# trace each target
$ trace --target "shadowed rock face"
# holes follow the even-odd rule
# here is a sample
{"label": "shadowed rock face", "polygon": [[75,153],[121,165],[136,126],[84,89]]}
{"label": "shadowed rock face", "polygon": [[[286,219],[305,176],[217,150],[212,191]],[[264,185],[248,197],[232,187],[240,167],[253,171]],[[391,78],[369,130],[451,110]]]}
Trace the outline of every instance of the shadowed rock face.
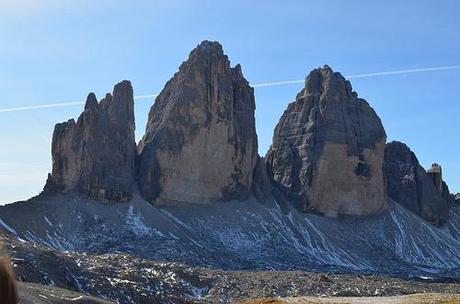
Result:
{"label": "shadowed rock face", "polygon": [[451,194],[451,198],[452,202],[460,205],[460,193],[455,193],[457,194]]}
{"label": "shadowed rock face", "polygon": [[430,178],[434,184],[438,192],[447,203],[450,203],[452,199],[451,200],[451,195],[448,187],[446,183],[443,181],[442,176],[442,168],[439,164],[433,163],[431,168],[427,170],[427,173]]}
{"label": "shadowed rock face", "polygon": [[386,135],[380,119],[366,101],[358,97],[349,83],[338,73],[334,73],[328,66],[321,69],[315,69],[306,77],[305,87],[297,96],[295,101],[289,104],[276,127],[272,145],[266,156],[268,170],[275,187],[302,211],[322,213],[329,216],[346,215],[367,215],[376,214],[387,207],[382,170],[383,157]]}
{"label": "shadowed rock face", "polygon": [[139,187],[142,195],[147,201],[167,204],[177,202],[204,203],[248,198],[252,184],[253,172],[257,159],[257,140],[254,116],[255,106],[253,90],[243,76],[239,64],[233,69],[219,42],[204,41],[190,53],[188,60],[181,65],[178,72],[169,80],[151,108],[145,134],[139,145],[140,160],[139,171]]}
{"label": "shadowed rock face", "polygon": [[44,191],[78,192],[98,200],[123,201],[131,200],[135,177],[137,152],[134,134],[135,127],[133,105],[133,90],[129,81],[124,81],[114,86],[113,95],[108,94],[98,103],[96,96],[92,93],[88,95],[84,111],[75,123],[73,119],[55,126],[52,142],[52,153],[53,163],[52,172],[49,176]]}
{"label": "shadowed rock face", "polygon": [[[437,187],[430,176],[420,165],[414,153],[404,144],[400,142],[394,141],[387,144],[385,148],[385,156],[384,169],[388,196],[409,210],[435,225],[441,225],[448,219],[448,202],[442,197],[442,189],[445,184],[440,176],[435,176],[440,178]],[[432,172],[432,176],[440,172]]]}

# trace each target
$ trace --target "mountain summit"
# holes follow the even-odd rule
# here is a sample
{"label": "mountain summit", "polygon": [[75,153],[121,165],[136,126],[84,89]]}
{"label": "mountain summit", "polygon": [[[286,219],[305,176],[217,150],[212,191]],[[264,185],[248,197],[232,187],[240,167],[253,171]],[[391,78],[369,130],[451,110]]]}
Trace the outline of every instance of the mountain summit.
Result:
{"label": "mountain summit", "polygon": [[92,92],[88,95],[84,111],[75,123],[73,119],[55,126],[52,142],[52,155],[53,163],[52,172],[49,176],[45,188],[45,192],[53,191],[78,192],[98,200],[121,201],[129,201],[132,197],[135,178],[135,166],[137,154],[134,132],[135,128],[133,90],[130,81],[124,81],[114,86],[113,95],[108,94],[98,103],[96,97]]}
{"label": "mountain summit", "polygon": [[190,53],[188,60],[181,65],[178,72],[169,80],[151,108],[145,134],[139,145],[140,160],[139,173],[139,185],[142,196],[149,202],[170,203],[179,202],[206,203],[218,201],[243,200],[249,196],[257,157],[257,139],[254,116],[255,106],[253,89],[243,76],[240,65],[230,68],[230,63],[218,42],[204,41]]}
{"label": "mountain summit", "polygon": [[305,86],[285,111],[275,129],[272,145],[266,156],[268,170],[274,185],[287,199],[295,204],[299,210],[316,212],[330,216],[345,215],[369,215],[381,212],[387,206],[382,169],[386,136],[383,126],[378,116],[365,100],[360,98],[340,73],[335,73],[328,65],[322,68],[313,70],[306,78]]}

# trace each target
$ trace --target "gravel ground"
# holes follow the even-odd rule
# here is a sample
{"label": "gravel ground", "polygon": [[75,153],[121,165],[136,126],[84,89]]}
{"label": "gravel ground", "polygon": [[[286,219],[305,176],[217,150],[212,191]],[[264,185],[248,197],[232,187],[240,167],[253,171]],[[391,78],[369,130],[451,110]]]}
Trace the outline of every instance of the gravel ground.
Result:
{"label": "gravel ground", "polygon": [[429,293],[427,294],[418,294],[402,296],[384,297],[367,297],[357,298],[359,297],[321,298],[310,297],[284,298],[258,299],[241,302],[240,304],[314,304],[352,304],[408,304],[455,304],[460,303],[460,295],[449,295],[443,294]]}

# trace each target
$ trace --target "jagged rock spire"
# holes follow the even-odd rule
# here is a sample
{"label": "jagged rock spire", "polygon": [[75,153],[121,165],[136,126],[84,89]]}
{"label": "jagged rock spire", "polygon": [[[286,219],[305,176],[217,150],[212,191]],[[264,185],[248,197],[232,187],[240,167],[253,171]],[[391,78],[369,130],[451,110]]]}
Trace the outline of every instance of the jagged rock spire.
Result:
{"label": "jagged rock spire", "polygon": [[161,203],[187,202],[194,203],[205,203],[247,198],[250,192],[257,155],[257,140],[254,117],[255,106],[253,90],[244,78],[240,67],[231,68],[230,63],[219,42],[204,41],[190,53],[188,60],[181,65],[178,72],[169,80],[151,108],[145,134],[139,145],[140,158],[139,175],[139,184],[140,192],[147,201]]}
{"label": "jagged rock spire", "polygon": [[137,152],[134,134],[135,126],[133,104],[133,90],[129,81],[124,81],[114,86],[113,95],[108,94],[99,104],[94,93],[89,94],[85,105],[85,109],[76,123],[73,119],[56,125],[53,135],[52,148],[53,167],[45,188],[45,192],[60,190],[66,192],[78,192],[98,200],[127,201],[131,199],[135,177]]}
{"label": "jagged rock spire", "polygon": [[384,168],[387,192],[389,197],[412,212],[420,216],[429,222],[436,225],[442,225],[448,218],[450,195],[449,193],[445,198],[443,190],[447,186],[442,180],[441,171],[441,167],[436,164],[427,172],[421,167],[417,158],[413,152],[404,144],[400,142],[394,141],[387,144],[385,148],[385,157]]}

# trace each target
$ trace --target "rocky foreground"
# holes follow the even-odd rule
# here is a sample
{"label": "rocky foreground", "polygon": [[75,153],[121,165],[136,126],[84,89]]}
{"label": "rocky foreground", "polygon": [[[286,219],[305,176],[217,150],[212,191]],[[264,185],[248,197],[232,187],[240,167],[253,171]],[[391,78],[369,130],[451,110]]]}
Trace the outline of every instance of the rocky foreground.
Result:
{"label": "rocky foreground", "polygon": [[[253,298],[280,296],[373,296],[396,295],[426,292],[449,293],[460,293],[458,227],[450,225],[439,228],[423,222],[416,216],[391,202],[390,211],[377,217],[365,219],[333,219],[315,215],[305,215],[293,208],[284,213],[276,204],[253,201],[224,203],[211,207],[202,205],[156,208],[137,197],[129,203],[107,204],[75,197],[59,196],[36,198],[30,201],[0,207],[2,241],[11,257],[19,280],[64,288],[121,303],[226,303]],[[453,213],[451,217],[457,218],[460,213]]]}
{"label": "rocky foreground", "polygon": [[455,304],[460,302],[460,295],[450,295],[442,294],[428,293],[426,294],[418,294],[402,296],[384,297],[338,297],[328,298],[306,297],[275,298],[250,300],[241,302],[241,304],[348,304],[352,303],[359,304],[442,304]]}
{"label": "rocky foreground", "polygon": [[90,296],[65,289],[45,285],[32,283],[18,282],[17,285],[19,300],[21,304],[69,304],[73,303],[86,304],[109,304],[113,302]]}
{"label": "rocky foreground", "polygon": [[[20,294],[25,303],[107,303],[111,302],[124,303],[229,303],[265,297],[298,297],[302,296],[325,297],[380,297],[430,292],[444,294],[452,294],[451,298],[460,299],[456,294],[460,294],[460,284],[454,280],[450,281],[421,278],[408,280],[384,276],[322,273],[315,273],[300,271],[226,271],[200,267],[193,267],[179,263],[168,263],[148,260],[121,253],[96,255],[71,252],[60,253],[38,245],[13,240],[2,234],[2,240],[6,245],[6,249],[12,253],[15,270],[20,279],[40,283],[47,283],[50,287],[22,282],[19,286]],[[59,287],[78,291],[96,296],[95,298],[54,287]]]}

